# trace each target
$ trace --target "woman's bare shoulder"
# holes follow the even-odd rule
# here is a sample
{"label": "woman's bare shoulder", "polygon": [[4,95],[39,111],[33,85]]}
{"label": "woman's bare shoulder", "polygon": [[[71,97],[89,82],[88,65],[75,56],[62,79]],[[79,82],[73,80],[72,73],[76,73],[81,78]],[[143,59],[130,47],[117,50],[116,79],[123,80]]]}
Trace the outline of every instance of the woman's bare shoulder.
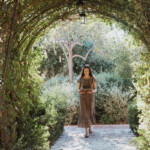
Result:
{"label": "woman's bare shoulder", "polygon": [[81,79],[81,77],[78,77],[77,82],[78,83],[80,83]]}

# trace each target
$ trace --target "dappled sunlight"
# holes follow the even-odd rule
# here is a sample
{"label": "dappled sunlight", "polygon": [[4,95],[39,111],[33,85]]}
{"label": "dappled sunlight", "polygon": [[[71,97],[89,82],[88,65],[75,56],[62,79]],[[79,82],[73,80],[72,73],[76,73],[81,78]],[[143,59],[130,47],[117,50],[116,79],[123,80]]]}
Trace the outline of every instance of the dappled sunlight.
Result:
{"label": "dappled sunlight", "polygon": [[[136,149],[127,143],[133,136],[129,131],[129,127],[124,128],[124,132],[120,129],[114,129],[109,132],[111,128],[104,130],[102,126],[99,128],[93,126],[93,134],[87,139],[84,138],[84,130],[74,127],[73,129],[66,127],[62,137],[58,138],[61,135],[65,121],[69,124],[76,124],[78,119],[78,102],[79,98],[76,80],[84,64],[89,63],[98,82],[97,86],[96,105],[96,115],[98,123],[125,123],[129,123],[130,127],[138,136],[135,141],[138,145],[140,150],[145,150],[149,148],[150,130],[149,126],[150,122],[150,38],[150,0],[84,0],[85,6],[83,12],[79,13],[77,5],[79,0],[16,0],[2,0],[0,3],[0,12],[1,16],[0,29],[0,129],[0,149],[15,150],[31,149],[46,150],[58,139],[53,149],[58,150],[57,143],[62,144],[62,149],[70,150],[73,146],[75,150],[99,150],[99,146],[104,150],[128,149],[132,150]],[[87,16],[86,20],[86,24],[80,24],[79,19],[83,14]],[[42,38],[48,37],[47,33],[51,39],[47,38],[42,44]],[[46,87],[42,87],[46,82]],[[67,83],[62,83],[63,80]]]}

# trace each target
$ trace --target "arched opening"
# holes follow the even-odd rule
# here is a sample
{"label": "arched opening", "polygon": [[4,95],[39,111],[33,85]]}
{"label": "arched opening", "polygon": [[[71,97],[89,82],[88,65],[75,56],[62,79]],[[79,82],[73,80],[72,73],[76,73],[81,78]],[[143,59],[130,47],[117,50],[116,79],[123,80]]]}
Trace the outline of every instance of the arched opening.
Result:
{"label": "arched opening", "polygon": [[[39,54],[37,52],[33,51],[32,46],[37,39],[45,34],[48,29],[54,27],[59,20],[65,20],[76,13],[76,1],[43,1],[38,0],[32,1],[20,1],[17,0],[13,1],[1,1],[1,8],[2,19],[1,26],[1,67],[2,65],[1,74],[2,83],[1,90],[1,107],[2,105],[1,114],[1,140],[7,150],[15,143],[17,136],[21,136],[22,132],[16,132],[16,128],[18,131],[21,127],[17,126],[18,121],[22,121],[18,119],[22,117],[27,124],[26,117],[22,115],[28,116],[31,111],[36,107],[38,107],[40,93],[39,89],[41,85],[40,80],[33,77],[36,76],[36,68],[33,67],[36,61],[32,61],[32,57],[33,57]],[[149,2],[145,1],[144,2],[136,1],[100,1],[85,1],[88,9],[89,14],[94,14],[99,17],[111,22],[111,20],[118,22],[123,29],[127,30],[138,40],[145,44],[147,51],[142,54],[141,61],[138,66],[136,79],[138,79],[137,86],[139,96],[138,101],[139,110],[142,110],[141,120],[142,138],[148,140],[144,143],[148,144],[149,134],[144,133],[149,131],[148,125],[149,127],[150,118],[148,117],[149,103],[149,87],[150,83],[149,70],[149,61],[150,53],[149,55],[150,44],[149,37],[150,29],[149,22],[150,24],[149,15]],[[31,100],[36,102],[37,105],[33,106]],[[146,120],[142,120],[142,116],[146,116]],[[36,115],[36,113],[31,115]]]}

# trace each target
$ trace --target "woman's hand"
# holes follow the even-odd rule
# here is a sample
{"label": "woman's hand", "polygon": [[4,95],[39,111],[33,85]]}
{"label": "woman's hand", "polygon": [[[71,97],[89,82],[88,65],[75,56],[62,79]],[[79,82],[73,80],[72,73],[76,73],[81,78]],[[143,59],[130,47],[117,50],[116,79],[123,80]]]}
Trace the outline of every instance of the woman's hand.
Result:
{"label": "woman's hand", "polygon": [[93,91],[89,91],[86,93],[91,93],[89,94],[95,93]]}
{"label": "woman's hand", "polygon": [[95,89],[91,91],[88,91],[88,93],[94,93],[98,90]]}
{"label": "woman's hand", "polygon": [[86,93],[80,90],[78,90],[78,93],[82,94]]}
{"label": "woman's hand", "polygon": [[83,94],[87,92],[81,92],[81,91],[78,93]]}
{"label": "woman's hand", "polygon": [[98,90],[94,89],[96,90],[78,90],[78,93],[82,94],[87,93],[91,94],[96,92]]}

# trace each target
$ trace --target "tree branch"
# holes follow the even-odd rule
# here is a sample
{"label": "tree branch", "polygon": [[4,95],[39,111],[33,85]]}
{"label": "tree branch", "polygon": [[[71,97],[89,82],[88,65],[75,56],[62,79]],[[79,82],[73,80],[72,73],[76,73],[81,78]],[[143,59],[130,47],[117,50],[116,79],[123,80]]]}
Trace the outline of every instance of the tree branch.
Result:
{"label": "tree branch", "polygon": [[72,59],[76,57],[82,58],[84,61],[86,60],[89,54],[94,48],[96,46],[93,46],[87,53],[85,57],[84,57],[80,55],[76,54],[72,56]]}
{"label": "tree branch", "polygon": [[70,51],[69,47],[68,46],[65,42],[64,45],[68,52]]}
{"label": "tree branch", "polygon": [[82,40],[82,44],[78,42],[73,42],[73,44],[71,44],[71,49],[69,50],[72,50],[76,44],[77,45],[83,46],[83,42]]}
{"label": "tree branch", "polygon": [[65,50],[64,46],[60,43],[59,44],[61,47],[64,53],[67,60],[68,63],[68,58],[66,53]]}

